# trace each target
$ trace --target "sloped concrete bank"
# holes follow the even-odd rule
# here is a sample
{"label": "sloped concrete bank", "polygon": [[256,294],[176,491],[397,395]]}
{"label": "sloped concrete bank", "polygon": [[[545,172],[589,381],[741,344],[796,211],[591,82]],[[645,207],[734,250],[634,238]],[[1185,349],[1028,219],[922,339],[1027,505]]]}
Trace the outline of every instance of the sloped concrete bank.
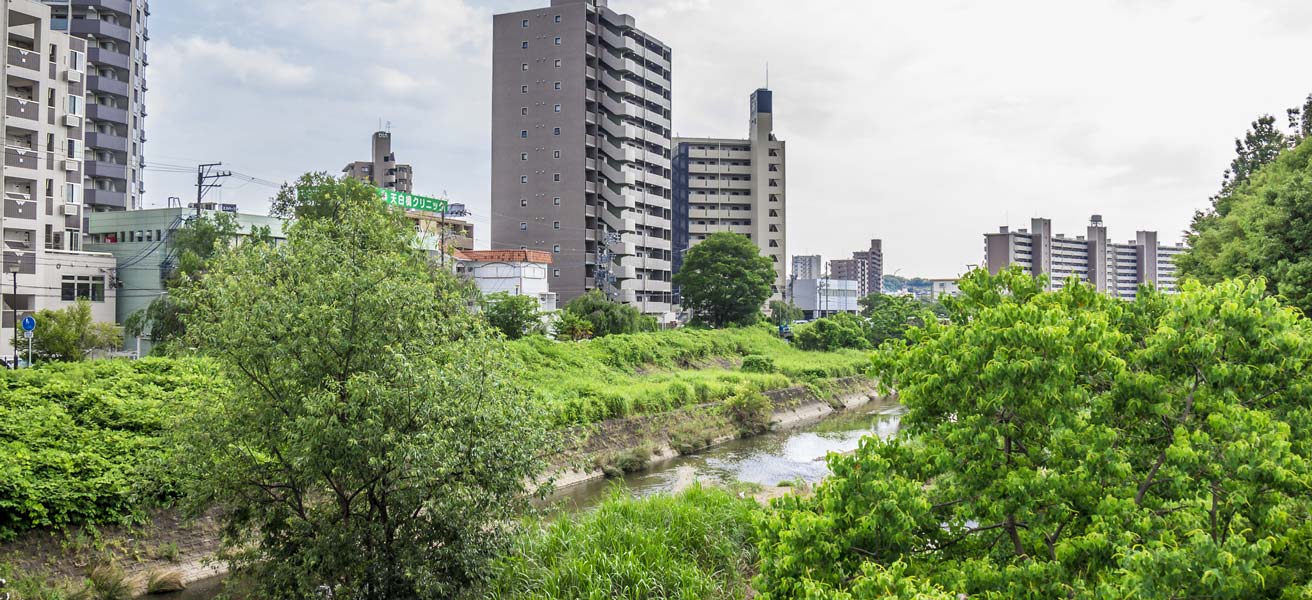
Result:
{"label": "sloped concrete bank", "polygon": [[[662,414],[610,420],[597,424],[572,428],[567,435],[568,447],[557,460],[553,477],[556,488],[564,488],[607,476],[607,470],[619,463],[640,470],[692,451],[699,451],[740,437],[736,426],[722,412],[721,403],[708,403]],[[830,382],[820,396],[811,387],[799,386],[764,393],[774,406],[771,422],[772,430],[785,429],[823,418],[833,413],[858,407],[879,398],[875,383],[866,377],[850,377]]]}

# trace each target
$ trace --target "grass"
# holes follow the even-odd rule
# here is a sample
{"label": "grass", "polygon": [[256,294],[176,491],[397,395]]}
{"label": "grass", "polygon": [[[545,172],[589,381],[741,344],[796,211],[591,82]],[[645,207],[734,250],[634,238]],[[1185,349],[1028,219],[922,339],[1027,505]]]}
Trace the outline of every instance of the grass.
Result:
{"label": "grass", "polygon": [[[671,331],[611,336],[579,342],[555,342],[538,335],[513,342],[509,345],[525,366],[524,383],[539,395],[558,426],[582,424],[642,414],[654,414],[698,404],[725,400],[745,386],[760,392],[862,374],[869,363],[868,354],[860,351],[812,352],[797,350],[764,326],[718,330],[681,329]],[[752,357],[753,371],[737,370],[732,366],[748,355]],[[758,372],[763,362],[772,363],[774,372]]]}
{"label": "grass", "polygon": [[501,600],[532,598],[728,599],[745,597],[755,555],[753,539],[753,516],[761,508],[751,499],[739,499],[729,491],[694,487],[675,496],[665,495],[633,500],[619,490],[595,510],[552,522],[535,521],[517,538],[513,551],[495,564],[486,598]]}

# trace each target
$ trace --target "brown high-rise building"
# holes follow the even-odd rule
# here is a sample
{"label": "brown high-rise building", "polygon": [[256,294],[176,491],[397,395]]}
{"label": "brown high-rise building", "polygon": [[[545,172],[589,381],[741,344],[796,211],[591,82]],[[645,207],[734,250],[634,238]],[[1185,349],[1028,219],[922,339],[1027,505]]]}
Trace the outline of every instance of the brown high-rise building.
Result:
{"label": "brown high-rise building", "polygon": [[387,131],[374,132],[372,139],[372,160],[353,162],[344,167],[342,172],[362,181],[370,183],[380,188],[393,189],[410,194],[413,190],[413,171],[410,165],[397,163],[395,155],[391,148],[391,133]]}
{"label": "brown high-rise building", "polygon": [[854,252],[851,259],[838,259],[830,262],[831,277],[835,279],[858,281],[858,296],[864,297],[870,294],[882,293],[883,267],[882,240],[872,239],[868,250]]}

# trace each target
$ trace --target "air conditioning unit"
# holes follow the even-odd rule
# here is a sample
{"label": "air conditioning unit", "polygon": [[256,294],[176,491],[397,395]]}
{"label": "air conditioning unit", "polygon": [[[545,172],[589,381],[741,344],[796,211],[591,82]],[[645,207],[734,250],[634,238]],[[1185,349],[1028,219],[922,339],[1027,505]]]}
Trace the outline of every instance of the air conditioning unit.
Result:
{"label": "air conditioning unit", "polygon": [[80,168],[80,163],[76,160],[66,159],[62,161],[65,172],[77,172]]}
{"label": "air conditioning unit", "polygon": [[81,71],[67,70],[67,81],[71,83],[79,83],[83,81],[83,74]]}
{"label": "air conditioning unit", "polygon": [[63,216],[79,216],[81,212],[81,204],[73,203],[66,203],[61,205],[60,211]]}
{"label": "air conditioning unit", "polygon": [[82,122],[81,117],[77,115],[65,115],[64,119],[64,123],[66,127],[79,127]]}

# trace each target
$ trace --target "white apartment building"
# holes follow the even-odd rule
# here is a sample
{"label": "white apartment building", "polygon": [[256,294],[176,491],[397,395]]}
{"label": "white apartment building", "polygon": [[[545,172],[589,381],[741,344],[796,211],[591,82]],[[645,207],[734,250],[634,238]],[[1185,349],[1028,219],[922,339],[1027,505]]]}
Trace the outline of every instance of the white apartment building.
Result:
{"label": "white apartment building", "polygon": [[549,287],[552,258],[551,253],[531,250],[458,250],[455,254],[457,273],[472,280],[484,295],[504,293],[515,296],[529,296],[538,300],[540,311],[553,312],[557,307],[557,295]]}
{"label": "white apartment building", "polygon": [[564,302],[597,288],[612,298],[668,321],[673,319],[671,172],[671,48],[637,27],[633,17],[612,11],[605,0],[552,0],[550,6],[494,16],[491,200],[491,243],[494,250],[540,250],[553,254],[550,287]]}
{"label": "white apartment building", "polygon": [[1122,243],[1109,242],[1107,230],[1100,215],[1093,215],[1085,236],[1070,237],[1063,234],[1053,234],[1050,219],[1032,218],[1031,228],[1011,231],[1005,225],[996,233],[985,234],[985,263],[993,274],[1011,265],[1020,265],[1027,273],[1048,275],[1050,289],[1060,289],[1068,277],[1075,276],[1080,280],[1094,285],[1097,290],[1122,299],[1135,299],[1139,283],[1151,283],[1166,293],[1177,292],[1176,269],[1173,258],[1184,250],[1183,244],[1168,246],[1159,244],[1156,231],[1138,231],[1135,239]]}
{"label": "white apartment building", "polygon": [[8,354],[15,331],[15,320],[39,310],[65,308],[80,299],[89,299],[95,321],[115,322],[115,258],[109,254],[82,251],[86,146],[83,132],[86,103],[86,42],[52,28],[51,7],[31,0],[0,0],[6,44],[6,58],[0,70],[6,93],[0,115],[4,128],[4,162],[0,174],[3,203],[0,219],[3,241],[3,259],[0,263],[0,286],[3,314],[0,330],[0,354]]}
{"label": "white apartment building", "polygon": [[860,314],[858,281],[827,278],[807,278],[792,281],[793,304],[802,310],[805,319],[815,319],[843,312]]}
{"label": "white apartment building", "polygon": [[790,277],[794,279],[817,279],[824,276],[824,263],[821,255],[796,255],[792,257],[792,269]]}
{"label": "white apartment building", "polygon": [[746,139],[702,138],[675,138],[674,179],[674,208],[675,272],[681,264],[683,252],[713,233],[727,231],[745,235],[756,243],[761,253],[772,261],[775,271],[772,300],[781,298],[787,286],[786,187],[786,167],[785,142],[776,138],[773,129],[773,95],[769,89],[757,89],[751,96],[749,135]]}

